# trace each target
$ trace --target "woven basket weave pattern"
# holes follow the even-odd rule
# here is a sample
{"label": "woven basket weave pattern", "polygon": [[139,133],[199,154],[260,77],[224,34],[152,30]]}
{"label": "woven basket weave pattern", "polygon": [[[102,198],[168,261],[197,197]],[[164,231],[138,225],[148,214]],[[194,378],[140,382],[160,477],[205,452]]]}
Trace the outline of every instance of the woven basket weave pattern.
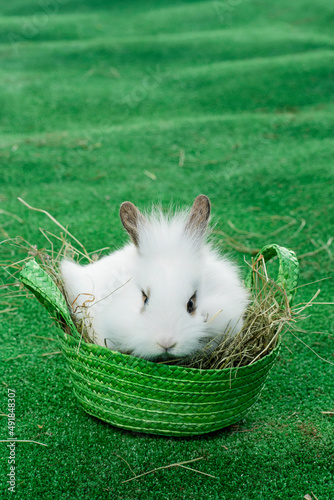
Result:
{"label": "woven basket weave pattern", "polygon": [[183,435],[207,432],[235,422],[235,415],[248,411],[250,402],[254,402],[278,353],[277,349],[257,363],[235,370],[199,370],[176,366],[157,364],[106,350],[102,353],[99,348],[93,349],[82,346],[78,349],[79,342],[63,333],[62,338],[62,348],[68,363],[77,398],[87,412],[119,426],[149,432],[173,435]]}
{"label": "woven basket weave pattern", "polygon": [[[53,317],[68,325],[71,335],[60,329],[59,334],[63,353],[66,358],[75,394],[79,402],[86,412],[105,421],[122,428],[150,433],[173,436],[185,436],[206,433],[231,425],[245,416],[258,397],[270,370],[276,359],[279,352],[279,346],[266,356],[250,365],[238,368],[218,370],[203,370],[155,363],[119,353],[97,345],[85,343],[81,338],[71,319],[64,297],[51,279],[38,265],[35,261],[31,259],[21,272],[21,280],[36,296]],[[262,254],[266,261],[278,254],[280,264],[278,284],[286,289],[291,299],[298,277],[298,262],[292,252],[276,245],[264,247]]]}

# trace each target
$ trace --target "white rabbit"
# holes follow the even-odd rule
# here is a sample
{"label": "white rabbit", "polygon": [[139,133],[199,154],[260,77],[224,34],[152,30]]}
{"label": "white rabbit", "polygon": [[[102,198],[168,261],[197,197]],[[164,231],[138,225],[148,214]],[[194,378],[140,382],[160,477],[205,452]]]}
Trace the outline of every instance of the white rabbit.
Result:
{"label": "white rabbit", "polygon": [[248,304],[248,292],[240,280],[236,266],[217,253],[206,241],[207,228],[210,212],[210,201],[205,195],[199,195],[195,200],[190,213],[181,212],[171,216],[163,215],[161,211],[154,211],[147,218],[130,202],[123,202],[120,209],[121,220],[133,242],[96,262],[83,266],[68,260],[61,261],[61,270],[68,299],[72,306],[73,312],[80,316],[84,307],[90,318],[86,321],[91,333],[95,334],[95,342],[121,352],[148,359],[185,356],[193,354],[202,348],[211,340],[227,331],[234,336],[242,326],[242,317]]}

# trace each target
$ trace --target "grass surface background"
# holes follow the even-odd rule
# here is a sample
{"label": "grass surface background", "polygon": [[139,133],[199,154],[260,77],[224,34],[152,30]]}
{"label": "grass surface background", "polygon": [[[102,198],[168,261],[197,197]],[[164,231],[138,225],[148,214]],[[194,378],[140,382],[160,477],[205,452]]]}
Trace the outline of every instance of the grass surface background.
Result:
{"label": "grass surface background", "polygon": [[[57,0],[48,3],[18,0],[0,3],[0,205],[1,239],[20,235],[40,247],[46,246],[39,226],[56,233],[58,229],[42,214],[28,210],[16,200],[18,195],[32,205],[48,210],[91,251],[108,245],[112,250],[126,239],[118,215],[120,202],[128,199],[145,209],[156,203],[189,206],[199,192],[210,196],[216,229],[228,234],[247,248],[258,248],[272,241],[293,249],[301,258],[301,286],[332,275],[331,248],[309,256],[334,236],[333,147],[334,116],[333,31],[334,8],[327,0],[211,2],[169,0],[132,2]],[[334,370],[290,334],[285,337],[281,355],[255,407],[239,425],[205,436],[183,439],[150,436],[119,430],[85,414],[77,405],[62,355],[42,355],[59,350],[57,331],[38,301],[21,298],[9,303],[17,309],[11,314],[1,313],[1,348],[0,387],[1,439],[7,439],[7,387],[16,389],[16,438],[44,442],[48,447],[30,443],[16,444],[16,499],[196,499],[297,500],[312,492],[320,500],[334,499],[334,420],[321,412],[333,410]],[[333,306],[315,305],[303,327],[310,331],[333,332]],[[324,358],[333,363],[333,335],[304,333],[301,339]],[[330,280],[300,288],[296,302],[308,301],[321,285],[320,302],[333,302],[333,284]],[[216,479],[181,468],[166,469],[122,485],[134,474],[203,456],[202,460],[190,465]],[[1,442],[0,465],[0,498],[7,498],[8,448]],[[231,249],[226,237],[216,234],[216,243],[246,270],[243,253]],[[23,258],[18,250],[2,243],[1,260]]]}

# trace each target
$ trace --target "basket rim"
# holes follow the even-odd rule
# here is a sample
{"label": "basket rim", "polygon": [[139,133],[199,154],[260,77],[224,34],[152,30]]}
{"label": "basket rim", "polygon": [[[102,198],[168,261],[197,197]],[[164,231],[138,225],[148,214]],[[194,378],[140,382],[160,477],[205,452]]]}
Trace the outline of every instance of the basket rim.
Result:
{"label": "basket rim", "polygon": [[[60,328],[61,332],[62,340],[68,344],[69,342],[78,346],[78,353],[81,347],[91,353],[98,354],[99,351],[105,354],[107,358],[119,359],[124,361],[129,368],[136,366],[137,368],[141,366],[143,367],[150,368],[155,371],[160,370],[167,372],[169,371],[171,375],[174,373],[182,371],[186,373],[194,373],[219,374],[236,373],[242,371],[258,370],[261,364],[267,365],[274,362],[280,352],[281,346],[281,342],[279,338],[277,346],[258,360],[244,366],[213,369],[199,368],[160,363],[153,361],[112,350],[104,346],[92,343],[87,343],[84,339],[78,340],[71,335]],[[104,359],[105,364],[110,360]]]}

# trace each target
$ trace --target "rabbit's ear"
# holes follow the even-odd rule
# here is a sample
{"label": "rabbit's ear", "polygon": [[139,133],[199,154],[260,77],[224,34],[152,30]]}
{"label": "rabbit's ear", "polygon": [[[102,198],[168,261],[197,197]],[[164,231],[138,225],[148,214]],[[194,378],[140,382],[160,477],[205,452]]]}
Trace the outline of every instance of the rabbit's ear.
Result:
{"label": "rabbit's ear", "polygon": [[208,197],[204,195],[198,195],[195,200],[187,220],[185,228],[186,232],[197,233],[200,237],[204,236],[207,226],[210,214],[210,201]]}
{"label": "rabbit's ear", "polygon": [[120,217],[123,225],[126,230],[130,236],[133,242],[137,247],[139,246],[138,225],[145,222],[145,218],[135,205],[130,202],[126,201],[121,204],[120,211]]}

